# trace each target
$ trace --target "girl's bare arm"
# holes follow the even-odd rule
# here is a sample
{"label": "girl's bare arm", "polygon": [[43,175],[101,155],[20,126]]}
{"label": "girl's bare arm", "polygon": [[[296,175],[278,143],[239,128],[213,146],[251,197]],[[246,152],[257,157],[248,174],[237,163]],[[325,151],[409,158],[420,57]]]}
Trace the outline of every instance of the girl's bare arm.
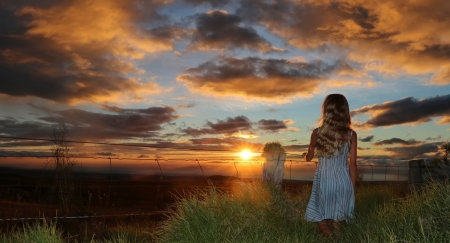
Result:
{"label": "girl's bare arm", "polygon": [[317,136],[317,129],[318,128],[314,129],[311,135],[310,143],[307,154],[306,153],[305,160],[307,161],[311,161],[314,156],[314,152],[316,144]]}
{"label": "girl's bare arm", "polygon": [[352,182],[354,187],[355,187],[356,183],[357,173],[357,162],[356,164],[357,156],[357,136],[356,132],[353,131],[351,139],[350,156],[349,168],[350,176]]}

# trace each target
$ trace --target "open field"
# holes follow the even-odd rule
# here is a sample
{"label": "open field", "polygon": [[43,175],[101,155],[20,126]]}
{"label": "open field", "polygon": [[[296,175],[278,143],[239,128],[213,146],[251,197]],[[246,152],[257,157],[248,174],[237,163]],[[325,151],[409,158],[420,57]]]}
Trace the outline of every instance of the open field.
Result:
{"label": "open field", "polygon": [[[63,212],[55,206],[54,195],[52,189],[52,173],[47,171],[19,170],[7,168],[3,168],[0,183],[2,189],[0,193],[0,223],[3,234],[14,228],[22,227],[24,222],[33,223],[39,220],[10,220],[6,221],[3,219],[30,218],[39,218],[44,216],[48,219],[55,217],[76,216],[80,218],[57,218],[57,226],[66,235],[71,235],[80,243],[88,238],[103,239],[107,238],[112,229],[119,227],[136,228],[157,229],[167,218],[167,212],[173,210],[180,198],[187,198],[191,195],[210,191],[212,187],[221,192],[232,192],[240,189],[242,182],[260,181],[256,179],[239,179],[228,176],[212,176],[208,177],[194,176],[159,176],[94,173],[76,173],[73,178],[76,197],[71,212]],[[360,182],[357,190],[365,190],[365,188],[384,186],[391,188],[396,197],[406,196],[407,182]],[[283,191],[295,197],[307,193],[311,186],[312,181],[296,181],[285,180],[283,184]]]}

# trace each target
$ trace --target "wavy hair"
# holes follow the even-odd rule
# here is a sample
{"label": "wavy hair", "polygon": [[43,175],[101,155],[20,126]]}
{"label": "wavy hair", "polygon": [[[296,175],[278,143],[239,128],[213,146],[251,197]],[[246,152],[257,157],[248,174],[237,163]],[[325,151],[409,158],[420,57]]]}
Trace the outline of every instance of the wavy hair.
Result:
{"label": "wavy hair", "polygon": [[351,120],[347,99],[341,94],[330,94],[325,99],[322,105],[322,116],[320,120],[320,130],[319,128],[316,144],[316,153],[318,157],[333,157],[336,150],[340,155],[345,144],[350,140]]}

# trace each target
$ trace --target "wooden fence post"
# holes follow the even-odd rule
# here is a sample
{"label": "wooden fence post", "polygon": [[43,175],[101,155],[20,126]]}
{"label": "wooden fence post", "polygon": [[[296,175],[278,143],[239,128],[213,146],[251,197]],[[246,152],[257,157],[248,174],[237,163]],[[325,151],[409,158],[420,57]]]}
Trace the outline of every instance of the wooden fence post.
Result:
{"label": "wooden fence post", "polygon": [[409,192],[415,191],[419,191],[424,181],[423,180],[424,165],[424,161],[423,159],[420,159],[416,160],[410,160],[409,163],[409,171],[408,184],[408,188]]}

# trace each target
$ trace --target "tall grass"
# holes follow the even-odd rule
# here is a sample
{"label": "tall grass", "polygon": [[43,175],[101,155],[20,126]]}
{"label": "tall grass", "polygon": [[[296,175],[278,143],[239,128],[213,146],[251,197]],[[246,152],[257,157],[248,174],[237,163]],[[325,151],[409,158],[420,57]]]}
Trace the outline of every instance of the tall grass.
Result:
{"label": "tall grass", "polygon": [[0,243],[61,243],[65,242],[60,231],[56,229],[56,224],[49,222],[43,221],[42,223],[36,222],[38,223],[30,225],[28,224],[23,226],[23,228],[21,229],[14,230],[7,235],[3,235],[0,239]]}
{"label": "tall grass", "polygon": [[100,240],[94,235],[90,238],[86,238],[80,241],[74,236],[67,235],[63,237],[62,231],[56,227],[56,223],[47,223],[44,219],[44,221],[25,225],[21,228],[10,231],[8,234],[5,234],[0,237],[0,243],[65,243],[63,242],[84,243],[148,243],[152,242],[150,232],[136,225],[119,225],[110,229],[109,235],[105,238]]}
{"label": "tall grass", "polygon": [[293,197],[278,189],[272,184],[265,184],[261,182],[241,183],[238,188],[231,193],[221,193],[214,189],[208,192],[202,192],[183,199],[178,203],[176,209],[165,223],[162,232],[157,239],[162,242],[316,242],[323,237],[315,232],[315,227],[302,220],[307,201],[305,197]]}
{"label": "tall grass", "polygon": [[[294,194],[279,190],[276,186],[259,181],[247,183],[240,182],[232,192],[221,192],[213,187],[208,191],[200,191],[181,198],[158,230],[140,225],[120,225],[109,230],[109,235],[101,240],[93,237],[80,242],[98,243],[191,242],[450,242],[450,182],[429,182],[420,193],[413,193],[401,198],[393,188],[386,186],[375,186],[357,187],[355,217],[330,239],[322,236],[314,223],[309,223],[304,220],[304,214],[311,190],[310,186],[301,187]],[[43,222],[25,226],[0,237],[0,243],[32,242],[41,243],[78,242],[75,237],[63,236],[55,224]]]}
{"label": "tall grass", "polygon": [[[156,239],[161,242],[331,242],[320,234],[315,224],[306,222],[303,218],[311,187],[302,188],[296,195],[290,195],[271,186],[261,183],[242,183],[239,188],[232,193],[221,193],[214,189],[207,192],[202,192],[180,200],[175,209],[163,226]],[[425,187],[421,193],[415,193],[403,198],[397,198],[393,188],[385,186],[362,187],[357,190],[355,217],[349,224],[342,227],[340,232],[333,237],[332,242],[450,242],[450,187],[448,182],[432,182]]]}

